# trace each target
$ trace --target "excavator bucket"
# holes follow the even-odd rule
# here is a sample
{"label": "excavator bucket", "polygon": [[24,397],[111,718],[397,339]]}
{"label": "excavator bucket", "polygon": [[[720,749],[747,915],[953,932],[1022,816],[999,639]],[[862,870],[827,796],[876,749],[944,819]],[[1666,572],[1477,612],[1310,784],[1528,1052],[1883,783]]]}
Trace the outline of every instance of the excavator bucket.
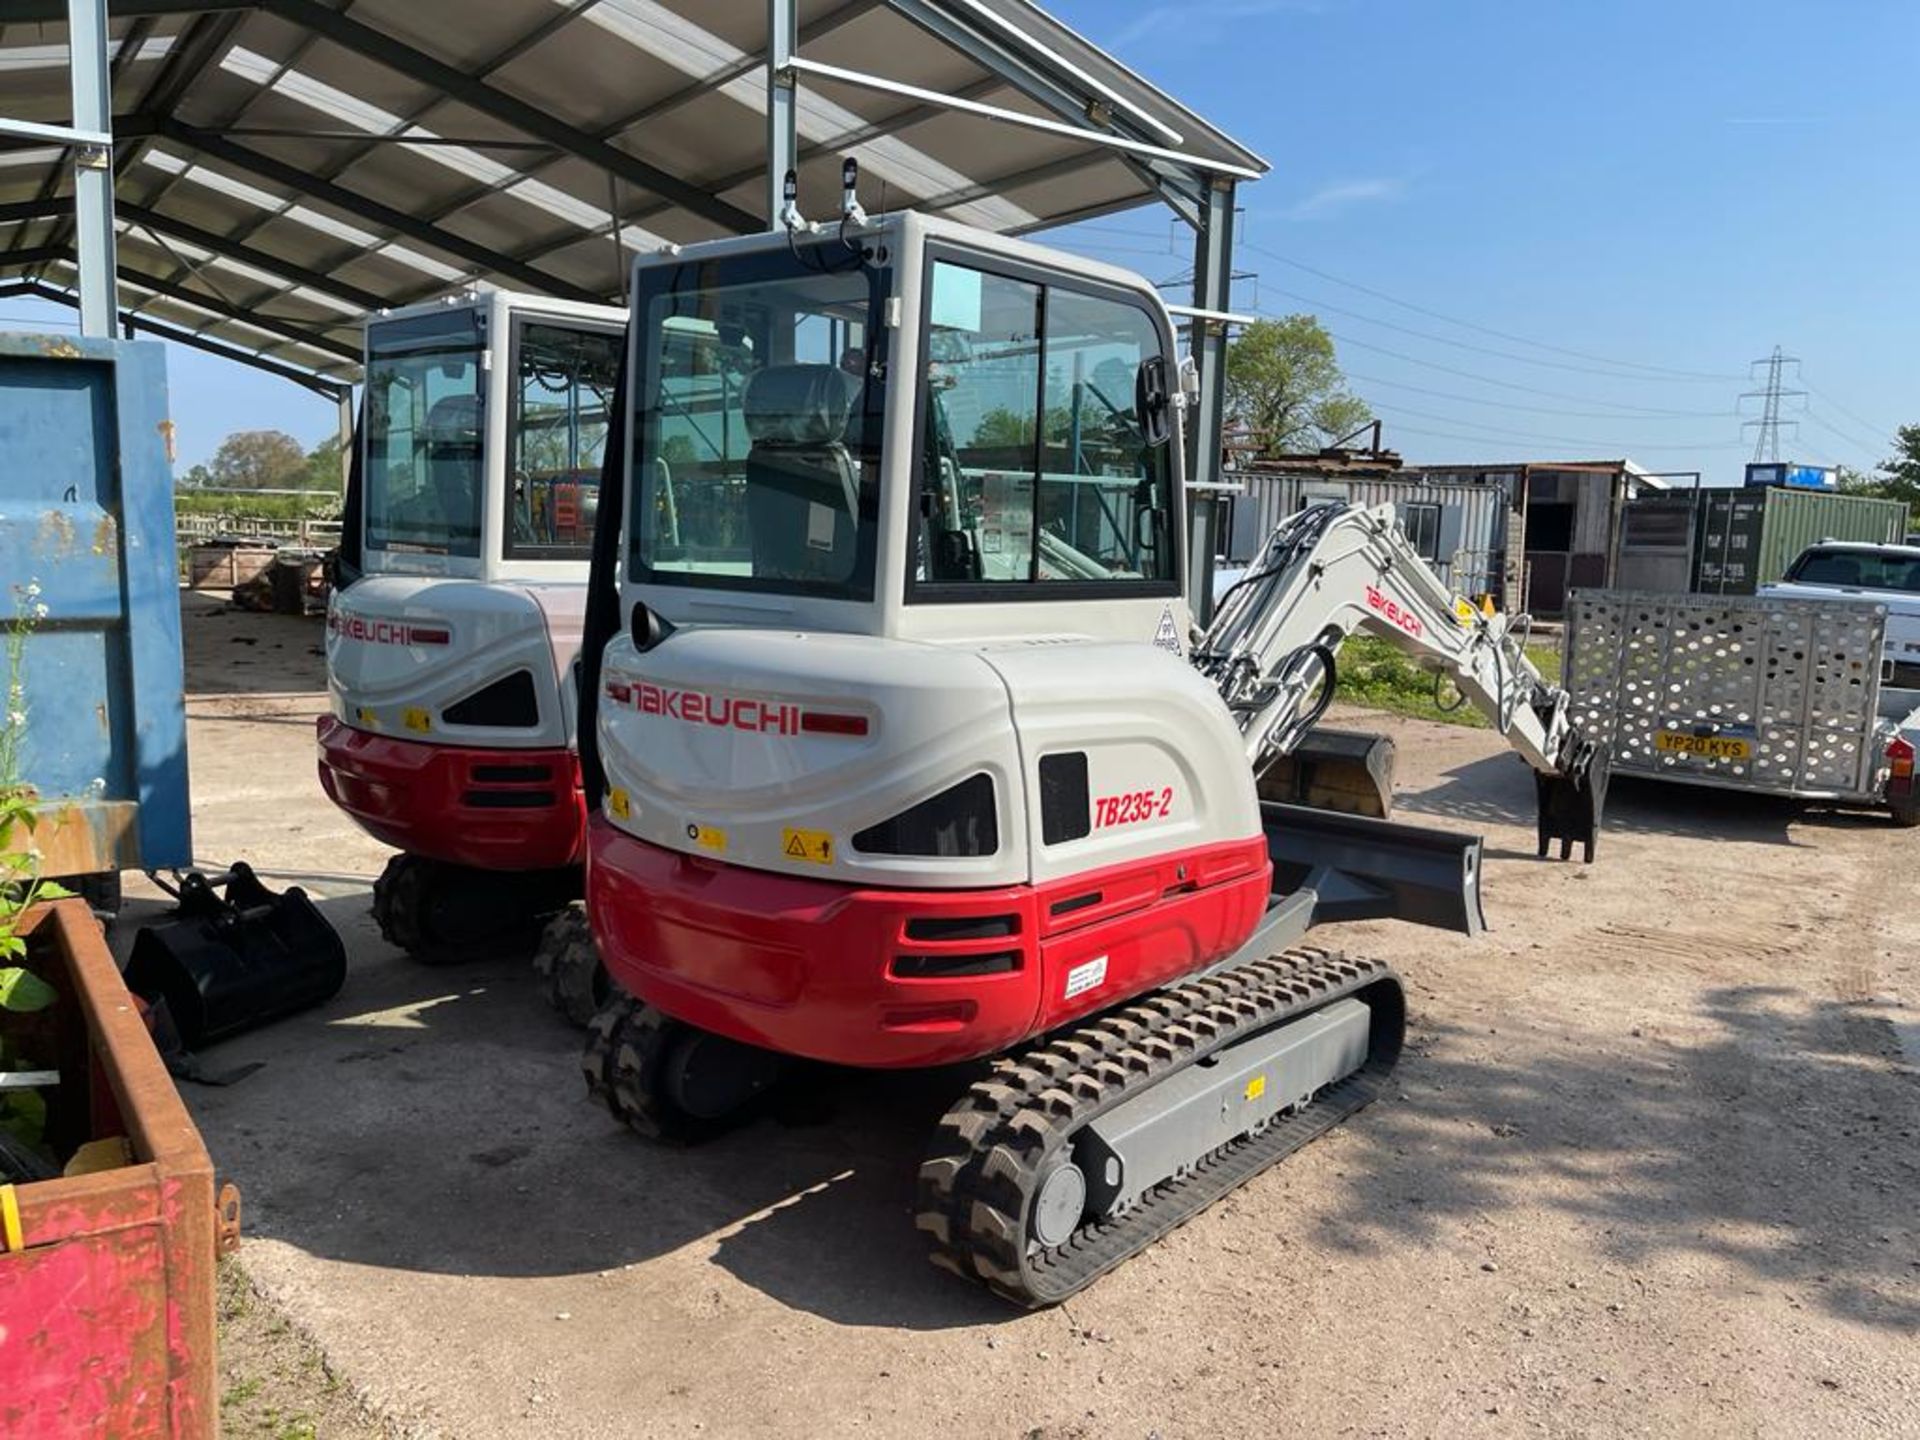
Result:
{"label": "excavator bucket", "polygon": [[198,1048],[331,998],[346,979],[345,951],[340,938],[299,887],[272,893],[245,864],[236,863],[226,874],[210,877],[193,871],[182,879],[171,917],[138,931],[124,976],[129,989],[154,1006],[163,1003],[186,1048]]}
{"label": "excavator bucket", "polygon": [[1383,819],[1390,817],[1392,807],[1395,749],[1392,739],[1378,734],[1314,727],[1294,750],[1278,758],[1259,779],[1258,790],[1261,800]]}
{"label": "excavator bucket", "polygon": [[1574,843],[1583,845],[1583,863],[1593,862],[1610,775],[1605,755],[1588,745],[1580,755],[1555,776],[1535,771],[1538,806],[1538,855],[1547,859],[1552,842],[1559,842],[1559,859],[1569,860]]}

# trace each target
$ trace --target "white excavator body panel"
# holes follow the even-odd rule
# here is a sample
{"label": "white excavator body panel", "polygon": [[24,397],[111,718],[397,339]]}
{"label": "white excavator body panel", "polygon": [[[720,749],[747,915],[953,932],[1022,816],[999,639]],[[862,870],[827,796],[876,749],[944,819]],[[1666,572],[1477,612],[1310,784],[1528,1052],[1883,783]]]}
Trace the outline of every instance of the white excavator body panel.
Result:
{"label": "white excavator body panel", "polygon": [[394,575],[367,576],[333,596],[329,607],[326,644],[330,707],[336,718],[351,727],[422,743],[509,748],[551,748],[572,743],[573,705],[565,693],[579,648],[586,586],[495,583]]}

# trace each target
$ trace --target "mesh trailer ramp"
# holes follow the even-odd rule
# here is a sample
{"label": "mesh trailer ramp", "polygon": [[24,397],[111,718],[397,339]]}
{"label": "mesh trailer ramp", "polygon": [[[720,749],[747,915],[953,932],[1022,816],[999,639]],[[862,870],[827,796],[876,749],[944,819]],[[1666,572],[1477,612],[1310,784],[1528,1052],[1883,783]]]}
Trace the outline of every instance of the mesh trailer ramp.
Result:
{"label": "mesh trailer ramp", "polygon": [[1612,771],[1677,782],[1867,806],[1887,805],[1901,823],[1914,824],[1913,748],[1920,743],[1920,692],[1882,688],[1885,607],[1856,601],[1796,600],[1589,590],[1572,596],[1564,670],[1575,722],[1611,759]]}

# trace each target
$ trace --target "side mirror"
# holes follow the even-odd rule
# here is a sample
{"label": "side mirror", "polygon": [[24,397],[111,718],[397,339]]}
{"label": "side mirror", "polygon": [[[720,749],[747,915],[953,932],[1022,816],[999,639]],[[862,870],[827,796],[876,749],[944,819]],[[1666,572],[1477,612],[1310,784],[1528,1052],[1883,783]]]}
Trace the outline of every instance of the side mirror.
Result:
{"label": "side mirror", "polygon": [[1164,356],[1154,355],[1143,360],[1137,368],[1135,386],[1135,413],[1142,439],[1149,448],[1158,448],[1168,444],[1171,438],[1170,402],[1167,365]]}
{"label": "side mirror", "polygon": [[645,654],[666,639],[673,631],[674,627],[643,602],[635,602],[630,615],[630,635],[636,650]]}

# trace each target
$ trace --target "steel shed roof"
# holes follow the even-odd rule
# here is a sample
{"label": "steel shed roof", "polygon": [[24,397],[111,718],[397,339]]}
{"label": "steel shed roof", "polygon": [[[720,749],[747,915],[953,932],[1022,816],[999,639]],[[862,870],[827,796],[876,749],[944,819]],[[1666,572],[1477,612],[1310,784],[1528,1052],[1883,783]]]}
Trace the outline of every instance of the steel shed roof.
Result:
{"label": "steel shed roof", "polygon": [[[175,330],[337,382],[356,379],[360,316],[478,283],[598,300],[618,298],[633,253],[765,227],[767,1],[749,0],[109,0],[121,306]],[[813,216],[838,211],[841,157],[856,156],[869,209],[915,207],[999,232],[1023,232],[1163,199],[1186,211],[1210,180],[1255,177],[1266,163],[1026,0],[798,0],[800,208]],[[0,278],[59,293],[73,285],[68,164],[60,148],[0,139]],[[0,0],[0,107],[10,119],[62,123],[68,114],[64,0]],[[980,113],[983,106],[1031,117],[1024,125]]]}

